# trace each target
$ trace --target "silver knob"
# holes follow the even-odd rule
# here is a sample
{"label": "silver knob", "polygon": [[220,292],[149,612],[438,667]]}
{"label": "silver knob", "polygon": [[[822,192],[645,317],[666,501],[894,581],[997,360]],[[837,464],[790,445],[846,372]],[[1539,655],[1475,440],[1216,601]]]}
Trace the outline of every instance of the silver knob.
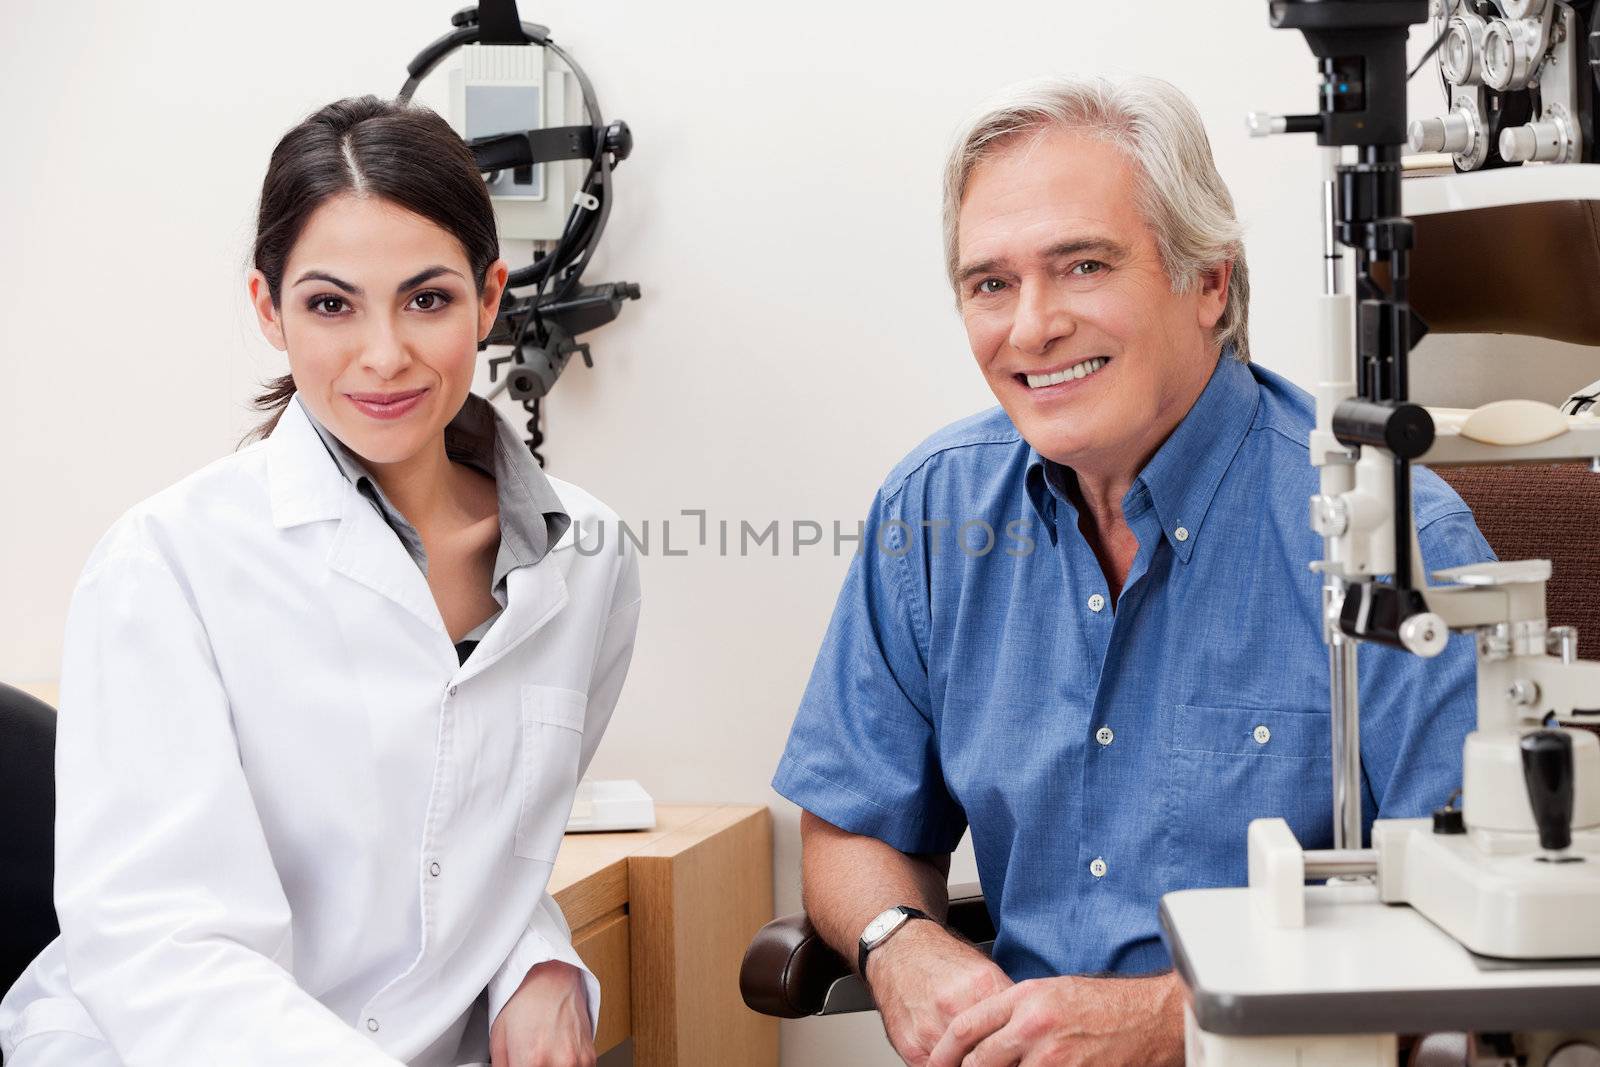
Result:
{"label": "silver knob", "polygon": [[1530,162],[1564,161],[1569,152],[1570,142],[1564,125],[1553,119],[1545,119],[1502,130],[1499,143],[1500,154],[1506,161],[1515,163]]}
{"label": "silver knob", "polygon": [[1499,148],[1502,158],[1509,162],[1525,162],[1533,160],[1537,152],[1538,144],[1537,135],[1530,125],[1510,127],[1503,130],[1500,137]]}
{"label": "silver knob", "polygon": [[1311,498],[1310,525],[1315,533],[1325,538],[1341,537],[1348,529],[1348,507],[1343,497],[1318,494]]}
{"label": "silver knob", "polygon": [[1415,152],[1447,152],[1454,154],[1467,152],[1472,146],[1474,139],[1473,119],[1462,111],[1454,110],[1442,117],[1413,120],[1408,127],[1408,146]]}
{"label": "silver knob", "polygon": [[1538,703],[1540,698],[1540,690],[1537,682],[1529,679],[1516,679],[1507,688],[1506,696],[1509,702],[1518,707],[1531,707]]}
{"label": "silver knob", "polygon": [[1253,112],[1247,114],[1246,120],[1248,135],[1252,137],[1264,137],[1272,135],[1285,133],[1287,124],[1285,116],[1264,112]]}
{"label": "silver knob", "polygon": [[1415,119],[1408,125],[1408,145],[1413,152],[1438,152],[1443,150],[1446,139],[1444,120],[1440,118]]}
{"label": "silver knob", "polygon": [[1430,612],[1423,612],[1406,619],[1399,628],[1399,636],[1402,643],[1410,652],[1424,658],[1432,658],[1444,651],[1450,631],[1440,616]]}
{"label": "silver knob", "polygon": [[1576,628],[1569,626],[1552,626],[1546,632],[1546,653],[1557,657],[1565,664],[1570,664],[1577,659],[1578,635]]}

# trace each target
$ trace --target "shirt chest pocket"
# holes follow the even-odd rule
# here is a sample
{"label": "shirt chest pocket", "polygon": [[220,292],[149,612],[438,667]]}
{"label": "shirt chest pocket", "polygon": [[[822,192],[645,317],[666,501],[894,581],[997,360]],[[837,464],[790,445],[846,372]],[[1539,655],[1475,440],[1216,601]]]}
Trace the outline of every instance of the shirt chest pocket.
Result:
{"label": "shirt chest pocket", "polygon": [[1169,731],[1169,762],[1165,814],[1170,833],[1168,887],[1174,889],[1207,886],[1245,885],[1247,874],[1246,838],[1248,825],[1255,818],[1284,817],[1305,847],[1327,847],[1331,833],[1331,738],[1328,714],[1310,709],[1262,709],[1178,704]]}
{"label": "shirt chest pocket", "polygon": [[521,800],[515,840],[515,855],[554,862],[572,806],[577,782],[587,698],[582,692],[550,686],[522,685],[520,703],[520,778]]}

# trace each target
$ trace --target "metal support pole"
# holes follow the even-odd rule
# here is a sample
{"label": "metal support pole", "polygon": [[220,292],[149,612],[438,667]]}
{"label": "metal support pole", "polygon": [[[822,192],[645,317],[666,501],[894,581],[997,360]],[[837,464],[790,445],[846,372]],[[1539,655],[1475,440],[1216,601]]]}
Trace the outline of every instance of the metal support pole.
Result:
{"label": "metal support pole", "polygon": [[1369,877],[1375,875],[1377,870],[1377,853],[1369,849],[1336,849],[1320,851],[1314,850],[1304,852],[1304,868],[1307,881]]}
{"label": "metal support pole", "polygon": [[[1339,628],[1338,619],[1346,588],[1346,580],[1331,568],[1324,571],[1324,638],[1329,650],[1333,821],[1333,845],[1336,850],[1362,847],[1361,770],[1359,739],[1359,701],[1357,644]],[[1342,151],[1336,146],[1322,149],[1323,178],[1322,191],[1324,294],[1332,297],[1343,292],[1345,264],[1337,230],[1338,169]],[[1349,354],[1328,352],[1323,377],[1329,380],[1357,379],[1354,366],[1334,366],[1334,361],[1343,362]],[[1323,486],[1325,494],[1342,482],[1339,488],[1349,489],[1350,483],[1324,466]],[[1331,563],[1337,556],[1331,541],[1325,541],[1324,559]]]}
{"label": "metal support pole", "polygon": [[1357,658],[1357,643],[1339,630],[1336,621],[1332,628],[1329,646],[1333,787],[1333,846],[1335,850],[1361,848],[1363,839],[1361,768]]}
{"label": "metal support pole", "polygon": [[1336,221],[1337,169],[1341,151],[1336,147],[1323,149],[1324,178],[1322,184],[1324,286],[1325,295],[1336,295],[1342,292],[1343,258],[1342,247],[1336,236]]}

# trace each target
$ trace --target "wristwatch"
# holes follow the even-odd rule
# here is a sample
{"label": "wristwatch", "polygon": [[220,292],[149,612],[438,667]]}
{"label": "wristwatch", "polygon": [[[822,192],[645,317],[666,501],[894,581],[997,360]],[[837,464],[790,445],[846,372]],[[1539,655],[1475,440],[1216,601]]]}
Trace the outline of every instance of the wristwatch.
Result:
{"label": "wristwatch", "polygon": [[885,942],[911,919],[935,920],[925,912],[909,906],[899,905],[888,909],[876,916],[866,927],[858,942],[858,972],[865,981],[867,959],[870,952]]}

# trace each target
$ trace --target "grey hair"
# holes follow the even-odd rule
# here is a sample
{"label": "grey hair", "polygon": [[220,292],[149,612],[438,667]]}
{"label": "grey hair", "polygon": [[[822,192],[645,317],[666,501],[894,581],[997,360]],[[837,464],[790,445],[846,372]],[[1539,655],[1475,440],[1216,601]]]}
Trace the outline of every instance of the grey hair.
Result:
{"label": "grey hair", "polygon": [[976,166],[1024,135],[1060,127],[1093,136],[1119,148],[1138,173],[1137,206],[1154,233],[1157,248],[1175,293],[1187,293],[1201,273],[1227,261],[1233,263],[1224,309],[1214,331],[1216,341],[1232,345],[1239,360],[1249,361],[1248,324],[1249,285],[1242,233],[1230,193],[1217,170],[1201,117],[1189,98],[1167,81],[1149,77],[1124,78],[1055,76],[1013,85],[969,119],[959,134],[947,162],[944,181],[943,222],[947,269],[952,285],[957,286],[959,211]]}

